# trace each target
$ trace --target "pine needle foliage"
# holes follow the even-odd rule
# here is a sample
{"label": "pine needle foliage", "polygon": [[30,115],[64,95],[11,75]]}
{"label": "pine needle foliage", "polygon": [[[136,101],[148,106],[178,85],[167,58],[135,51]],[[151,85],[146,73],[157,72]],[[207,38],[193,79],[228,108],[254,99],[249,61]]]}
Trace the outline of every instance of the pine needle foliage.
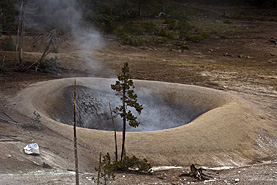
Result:
{"label": "pine needle foliage", "polygon": [[151,166],[149,162],[145,159],[140,159],[135,156],[134,156],[130,158],[127,156],[124,160],[116,161],[112,161],[109,153],[107,153],[104,157],[101,163],[100,169],[96,167],[95,170],[98,171],[100,170],[101,172],[101,177],[103,177],[105,181],[106,182],[110,177],[113,181],[115,178],[115,172],[121,172],[119,171],[138,173],[142,173],[150,175],[152,175]]}

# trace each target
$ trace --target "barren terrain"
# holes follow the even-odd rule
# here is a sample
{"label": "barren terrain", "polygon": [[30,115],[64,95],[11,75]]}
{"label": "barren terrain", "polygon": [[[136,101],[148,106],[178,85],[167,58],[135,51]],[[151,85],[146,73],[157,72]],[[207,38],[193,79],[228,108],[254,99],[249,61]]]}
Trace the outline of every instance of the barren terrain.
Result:
{"label": "barren terrain", "polygon": [[[239,184],[275,184],[277,180],[277,144],[277,49],[277,45],[268,41],[272,37],[277,39],[277,22],[245,21],[235,20],[233,24],[240,25],[250,30],[241,32],[240,35],[226,38],[210,38],[198,43],[192,42],[188,43],[189,50],[173,50],[166,47],[135,47],[122,45],[114,38],[110,36],[104,36],[105,45],[102,49],[95,52],[92,63],[84,63],[85,58],[80,58],[74,44],[69,41],[61,44],[59,53],[52,53],[51,56],[57,56],[63,70],[63,75],[54,75],[31,72],[20,73],[9,70],[0,72],[0,116],[5,117],[3,111],[10,114],[15,120],[21,123],[30,122],[33,115],[23,115],[24,111],[18,110],[17,103],[12,100],[24,89],[38,82],[70,77],[115,77],[120,70],[123,62],[129,62],[132,76],[135,79],[167,82],[194,85],[220,90],[240,97],[250,103],[254,110],[259,110],[259,114],[252,119],[251,115],[246,115],[244,119],[249,118],[255,123],[260,124],[259,137],[248,142],[256,146],[264,155],[251,156],[246,150],[244,158],[248,158],[251,162],[241,165],[235,161],[230,170],[214,170],[208,169],[207,173],[213,177],[209,182],[198,182],[190,178],[179,178],[178,174],[189,170],[189,164],[183,165],[179,168],[154,172],[152,176],[133,174],[116,174],[116,180],[110,184],[202,184],[206,183],[219,184],[235,183],[235,179],[240,179]],[[65,131],[58,130],[59,126],[54,129],[41,122],[39,131],[33,128],[23,128],[18,124],[7,123],[0,120],[0,184],[74,184],[73,165],[73,145],[72,138],[63,136]],[[93,168],[97,165],[99,151],[93,150],[99,146],[80,144],[79,148],[81,177],[81,184],[91,184],[96,181],[97,175]],[[29,142],[37,142],[40,146],[42,152],[40,156],[26,156],[22,150]],[[30,62],[35,61],[41,54],[39,49],[34,50],[31,46],[24,53],[24,58]],[[154,163],[153,166],[180,166],[182,159],[176,159],[177,162],[163,163]],[[6,65],[12,67],[14,52],[7,52]],[[196,158],[190,161],[201,166],[206,164],[198,163]],[[29,43],[26,38],[26,45],[32,45],[34,41],[30,38]],[[200,159],[209,165],[209,158]],[[43,162],[47,163],[52,168],[45,168]],[[174,155],[174,151],[168,151],[169,155]],[[156,152],[149,146],[151,153]]]}

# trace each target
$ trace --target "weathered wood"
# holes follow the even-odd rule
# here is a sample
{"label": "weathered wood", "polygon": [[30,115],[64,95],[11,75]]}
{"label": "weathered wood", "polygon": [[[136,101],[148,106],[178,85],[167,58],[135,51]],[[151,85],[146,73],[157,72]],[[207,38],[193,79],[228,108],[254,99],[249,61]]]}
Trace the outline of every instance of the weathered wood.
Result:
{"label": "weathered wood", "polygon": [[55,29],[53,30],[49,33],[49,37],[50,37],[47,45],[41,57],[37,63],[36,70],[37,72],[39,64],[43,61],[43,60],[49,53],[50,46],[52,45],[53,41],[53,40],[56,36],[56,31]]}
{"label": "weathered wood", "polygon": [[50,52],[50,50],[49,50],[51,45],[52,45],[54,41],[53,41],[56,37],[56,31],[55,29],[53,30],[49,33],[47,37],[49,38],[48,41],[48,42],[41,57],[39,58],[41,59],[39,59],[30,65],[27,69],[29,69],[33,66],[36,65],[35,69],[37,72],[39,65],[43,60]]}
{"label": "weathered wood", "polygon": [[100,179],[101,169],[101,153],[100,151],[99,160],[98,173],[97,181],[97,185],[101,184],[100,183]]}
{"label": "weathered wood", "polygon": [[42,62],[46,55],[50,53],[48,52],[51,44],[53,43],[53,39],[55,38],[56,34],[56,30],[52,30],[49,35],[50,35],[50,38],[48,43],[39,61],[39,63]]}
{"label": "weathered wood", "polygon": [[76,185],[79,185],[79,176],[78,161],[77,145],[77,139],[76,124],[76,110],[75,112],[76,108],[76,78],[74,81],[74,112],[73,117],[74,121],[73,125],[74,135],[74,149],[75,165],[75,175]]}
{"label": "weathered wood", "polygon": [[116,162],[118,159],[118,154],[117,143],[116,128],[113,115],[112,112],[111,106],[109,101],[109,107],[112,121],[114,130],[115,145],[115,152]]}
{"label": "weathered wood", "polygon": [[185,176],[193,177],[199,180],[206,180],[210,179],[208,176],[203,173],[203,169],[202,168],[198,168],[198,170],[193,163],[190,167],[190,170],[192,170],[188,173],[183,173],[179,175],[179,177],[184,176]]}
{"label": "weathered wood", "polygon": [[6,112],[4,110],[3,113],[4,114],[12,120],[13,122],[18,123],[15,119],[11,118],[13,117]]}
{"label": "weathered wood", "polygon": [[16,122],[10,121],[0,116],[0,120],[1,120],[8,123],[15,124],[19,124]]}
{"label": "weathered wood", "polygon": [[15,64],[16,67],[17,63],[17,55],[19,47],[19,35],[22,22],[23,13],[23,9],[24,1],[22,0],[21,3],[21,5],[19,11],[19,15],[18,26],[17,31],[16,44],[15,59],[14,58]]}
{"label": "weathered wood", "polygon": [[23,63],[23,48],[24,44],[23,46],[24,38],[24,26],[23,21],[22,19],[21,28],[21,34],[20,49],[20,53],[19,62],[21,66]]}

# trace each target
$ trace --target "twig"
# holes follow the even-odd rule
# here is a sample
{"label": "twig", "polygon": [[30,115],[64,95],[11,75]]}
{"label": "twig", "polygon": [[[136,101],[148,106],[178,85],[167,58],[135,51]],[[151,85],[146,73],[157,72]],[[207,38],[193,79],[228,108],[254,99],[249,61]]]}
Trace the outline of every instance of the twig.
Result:
{"label": "twig", "polygon": [[18,123],[17,121],[10,116],[7,112],[3,111],[3,113],[13,121],[13,122]]}

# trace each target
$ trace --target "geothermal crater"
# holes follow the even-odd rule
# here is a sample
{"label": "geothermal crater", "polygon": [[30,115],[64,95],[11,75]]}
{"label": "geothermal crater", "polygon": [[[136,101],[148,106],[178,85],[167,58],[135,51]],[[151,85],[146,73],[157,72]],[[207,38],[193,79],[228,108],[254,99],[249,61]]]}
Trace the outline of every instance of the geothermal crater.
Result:
{"label": "geothermal crater", "polygon": [[[140,115],[136,114],[135,110],[131,111],[137,116],[140,123],[139,127],[135,128],[127,125],[127,131],[150,131],[166,129],[184,125],[208,110],[208,108],[204,107],[200,110],[196,111],[196,107],[194,107],[186,100],[180,103],[180,97],[175,97],[166,93],[162,93],[161,90],[164,91],[162,85],[160,90],[143,88],[138,90],[138,101],[143,105],[144,109]],[[76,109],[77,121],[77,125],[81,127],[102,130],[113,130],[113,127],[110,114],[109,103],[111,104],[112,109],[121,105],[120,97],[116,96],[114,91],[110,89],[104,90],[99,90],[84,86],[77,86]],[[54,120],[67,124],[72,124],[73,100],[73,86],[65,87],[61,93],[64,99],[65,100],[55,106],[55,110],[50,107],[46,109]],[[114,120],[118,131],[122,130],[122,122],[118,115]]]}
{"label": "geothermal crater", "polygon": [[[140,123],[139,127],[135,128],[127,125],[127,131],[151,131],[167,129],[181,126],[190,122],[202,114],[210,110],[223,105],[232,96],[217,91],[209,90],[203,88],[162,82],[145,81],[135,80],[135,91],[138,95],[138,102],[142,104],[144,108],[141,114],[139,115],[132,111],[138,118]],[[120,97],[116,96],[114,91],[109,86],[116,81],[113,79],[89,78],[83,78],[77,81],[77,88],[76,108],[77,124],[79,127],[102,130],[113,131],[113,126],[110,113],[109,104],[110,102],[112,110],[121,105]],[[42,101],[46,103],[43,109],[51,119],[66,124],[72,125],[73,105],[73,93],[74,91],[73,80],[58,80],[52,81],[51,90],[57,95],[49,96],[45,99],[41,96]],[[115,118],[116,130],[122,130],[122,123],[119,115]],[[55,89],[56,84],[63,87]]]}
{"label": "geothermal crater", "polygon": [[[170,99],[166,100],[157,93],[152,93],[152,95],[148,93],[149,89],[144,89],[145,92],[138,90],[139,96],[138,101],[143,105],[144,109],[140,115],[136,114],[135,110],[129,109],[137,116],[140,123],[139,127],[135,128],[127,125],[127,131],[150,131],[166,129],[180,126],[186,124],[199,115],[200,112],[195,113],[188,107],[177,104]],[[94,129],[105,130],[113,130],[113,126],[109,106],[110,102],[112,109],[122,104],[119,97],[111,90],[108,91],[95,89],[84,86],[77,86],[76,108],[77,126]],[[50,112],[51,117],[57,121],[67,124],[72,124],[73,100],[73,86],[69,86],[64,89],[62,93],[64,97],[65,101],[57,105],[55,112],[51,111]],[[122,122],[119,115],[115,117],[116,131],[122,131]]]}
{"label": "geothermal crater", "polygon": [[[141,123],[137,128],[128,128],[127,144],[129,153],[137,156],[144,157],[156,164],[181,164],[186,165],[194,163],[201,163],[205,165],[238,165],[256,160],[256,156],[267,157],[266,153],[255,146],[258,131],[261,127],[259,111],[252,108],[251,104],[237,97],[225,92],[201,87],[180,84],[151,81],[134,80],[135,91],[138,95],[138,101],[145,107],[138,118]],[[99,154],[99,151],[107,152],[114,148],[113,133],[108,130],[113,130],[112,121],[106,119],[110,116],[109,101],[113,109],[121,103],[120,99],[110,87],[116,79],[92,78],[77,78],[77,105],[78,137],[83,146],[90,147],[95,153],[95,160]],[[72,129],[73,111],[73,90],[74,78],[47,81],[35,84],[21,91],[11,102],[15,109],[26,115],[32,116],[34,111],[40,112],[42,124],[65,138],[72,138]],[[119,117],[116,121],[117,130],[121,130],[121,121]]]}

